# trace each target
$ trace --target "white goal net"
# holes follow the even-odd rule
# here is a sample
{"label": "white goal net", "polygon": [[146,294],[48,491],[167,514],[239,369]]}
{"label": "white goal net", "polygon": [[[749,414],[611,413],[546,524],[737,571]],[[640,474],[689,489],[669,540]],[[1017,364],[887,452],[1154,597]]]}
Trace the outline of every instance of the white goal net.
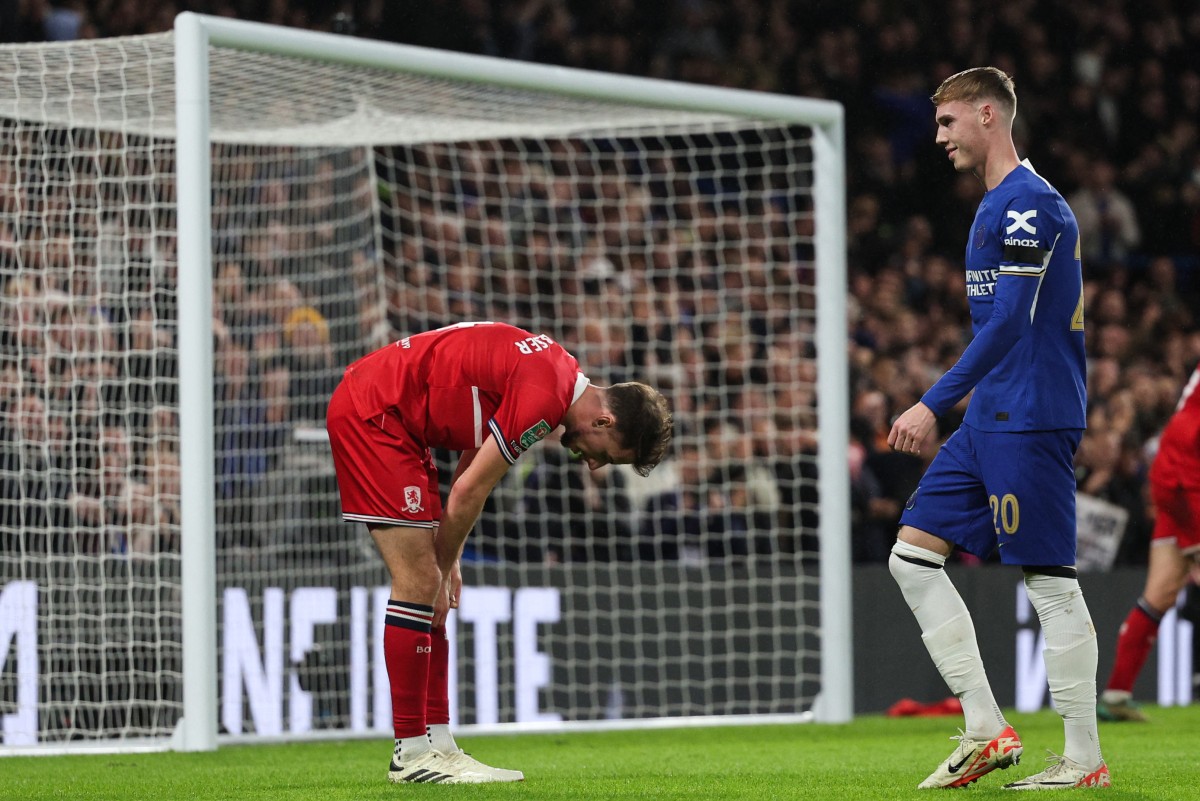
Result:
{"label": "white goal net", "polygon": [[[712,90],[683,103],[670,93],[695,89],[539,68],[187,16],[207,26],[208,154],[184,153],[175,35],[0,48],[0,387],[0,752],[83,743],[167,743],[192,702],[212,707],[222,734],[247,736],[390,731],[389,703],[380,642],[388,579],[363,527],[342,522],[323,423],[325,403],[348,361],[397,337],[465,320],[498,319],[553,336],[578,358],[594,384],[643,379],[669,396],[678,426],[672,454],[647,480],[617,467],[591,472],[554,446],[531,450],[504,479],[467,544],[462,605],[455,618],[453,718],[462,726],[808,713],[845,665],[846,610],[829,609],[830,582],[847,580],[840,484],[819,477],[834,465],[845,392],[837,347],[844,280],[840,177],[840,135],[802,101]],[[183,199],[204,210],[211,252],[180,247],[190,216]],[[216,632],[195,663],[184,658],[185,631],[210,620]],[[212,492],[207,515],[183,501],[198,481]],[[189,185],[185,165],[207,160],[210,188]],[[180,321],[208,307],[199,336]],[[845,717],[844,685],[824,717]],[[450,454],[437,454],[444,481],[454,472]],[[839,162],[823,179],[819,156]]]}

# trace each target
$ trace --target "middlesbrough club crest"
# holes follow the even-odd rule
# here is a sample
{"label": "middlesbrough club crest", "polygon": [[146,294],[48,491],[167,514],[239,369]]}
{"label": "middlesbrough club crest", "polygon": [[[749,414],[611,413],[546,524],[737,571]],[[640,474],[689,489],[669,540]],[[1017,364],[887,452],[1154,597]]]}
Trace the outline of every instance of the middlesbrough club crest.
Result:
{"label": "middlesbrough club crest", "polygon": [[405,511],[412,513],[423,511],[421,503],[422,496],[420,487],[416,486],[406,486],[404,490]]}

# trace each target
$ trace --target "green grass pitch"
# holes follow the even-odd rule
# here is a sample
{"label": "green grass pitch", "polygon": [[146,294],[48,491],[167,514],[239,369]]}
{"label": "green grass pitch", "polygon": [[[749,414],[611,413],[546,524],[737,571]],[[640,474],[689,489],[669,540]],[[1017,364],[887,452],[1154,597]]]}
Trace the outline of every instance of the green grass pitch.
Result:
{"label": "green grass pitch", "polygon": [[[390,746],[386,739],[227,747],[205,754],[154,754],[0,758],[0,797],[8,801],[139,801],[174,801],[178,799],[288,799],[292,801],[379,801],[399,798],[444,799],[688,799],[928,799],[930,792],[914,788],[951,751],[959,718],[895,719],[864,716],[845,726],[784,725],[462,738],[462,744],[484,762],[524,770],[527,780],[521,784],[453,786],[387,784],[385,775]],[[1149,708],[1150,724],[1101,724],[1102,743],[1115,785],[1102,793],[1106,799],[1200,799],[1200,706],[1167,709]],[[1026,746],[1021,765],[989,775],[962,792],[978,798],[1012,797],[1002,784],[1042,769],[1046,749],[1062,748],[1061,722],[1052,712],[1008,714]]]}

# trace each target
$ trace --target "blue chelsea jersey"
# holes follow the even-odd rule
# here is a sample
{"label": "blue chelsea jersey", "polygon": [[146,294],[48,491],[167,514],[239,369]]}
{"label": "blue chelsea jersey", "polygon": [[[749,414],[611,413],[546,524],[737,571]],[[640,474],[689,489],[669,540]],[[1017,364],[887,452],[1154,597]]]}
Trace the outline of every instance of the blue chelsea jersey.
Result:
{"label": "blue chelsea jersey", "polygon": [[957,363],[926,393],[922,400],[939,417],[974,389],[964,423],[983,431],[1030,431],[1086,428],[1086,376],[1082,279],[1078,223],[1063,197],[1025,161],[985,195],[977,210],[966,252],[966,287],[975,336]]}

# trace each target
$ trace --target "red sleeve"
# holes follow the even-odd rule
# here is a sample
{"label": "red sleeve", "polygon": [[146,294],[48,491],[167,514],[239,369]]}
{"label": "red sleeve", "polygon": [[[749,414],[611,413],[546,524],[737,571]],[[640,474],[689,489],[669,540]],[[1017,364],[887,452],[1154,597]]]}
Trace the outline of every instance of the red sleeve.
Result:
{"label": "red sleeve", "polygon": [[578,362],[566,351],[556,347],[555,352],[542,354],[523,362],[506,387],[502,401],[488,424],[505,459],[512,465],[520,455],[549,434],[560,425],[573,399],[578,372]]}

